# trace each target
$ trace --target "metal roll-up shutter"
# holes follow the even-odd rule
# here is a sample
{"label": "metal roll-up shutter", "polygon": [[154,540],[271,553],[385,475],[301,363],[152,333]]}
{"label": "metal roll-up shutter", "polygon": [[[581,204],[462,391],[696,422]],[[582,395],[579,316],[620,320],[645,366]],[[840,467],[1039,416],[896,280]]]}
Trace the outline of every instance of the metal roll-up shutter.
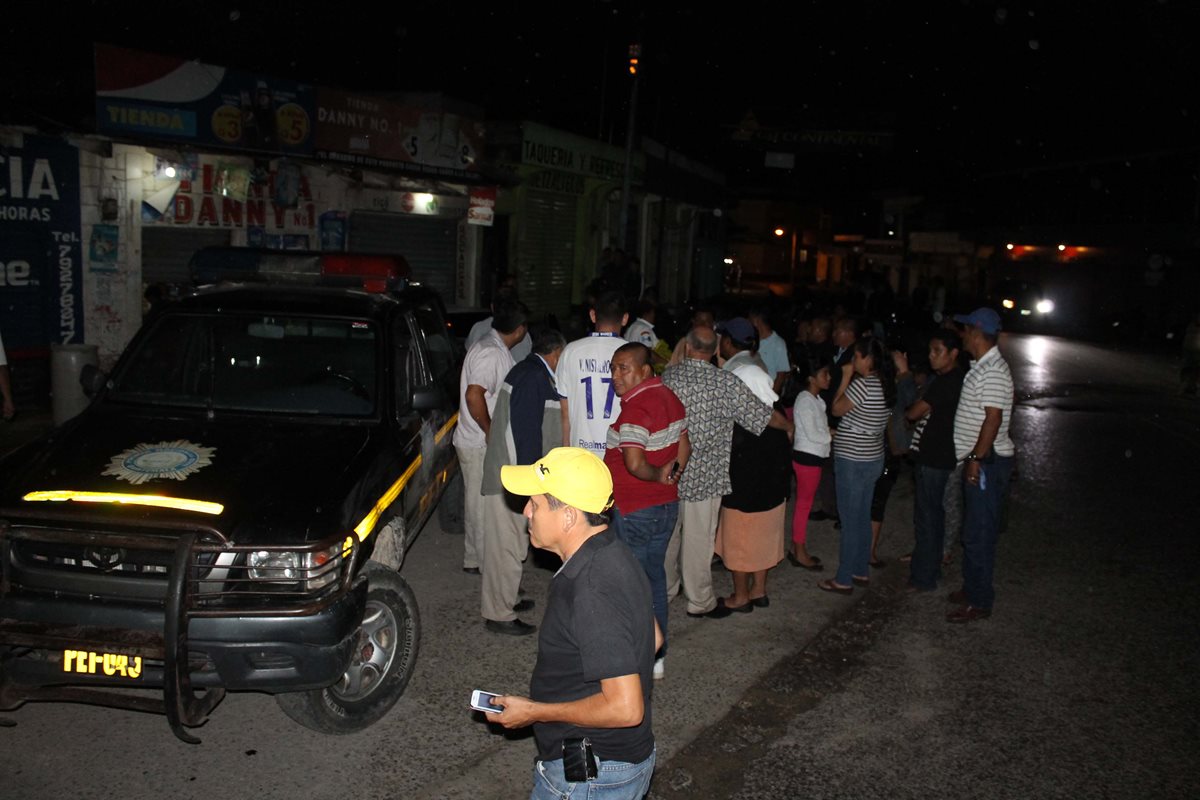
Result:
{"label": "metal roll-up shutter", "polygon": [[528,219],[519,248],[519,295],[536,318],[551,313],[563,316],[569,309],[572,291],[575,233],[577,218],[577,201],[576,196],[546,191],[528,190],[526,206]]}
{"label": "metal roll-up shutter", "polygon": [[142,227],[142,279],[145,284],[164,283],[186,286],[192,283],[187,266],[193,254],[206,246],[230,246],[230,231],[222,229],[215,230],[174,227]]}
{"label": "metal roll-up shutter", "polygon": [[350,252],[387,254],[404,256],[411,268],[413,279],[438,291],[447,303],[452,303],[455,296],[458,220],[454,218],[413,216],[407,215],[358,211],[350,213],[348,243]]}

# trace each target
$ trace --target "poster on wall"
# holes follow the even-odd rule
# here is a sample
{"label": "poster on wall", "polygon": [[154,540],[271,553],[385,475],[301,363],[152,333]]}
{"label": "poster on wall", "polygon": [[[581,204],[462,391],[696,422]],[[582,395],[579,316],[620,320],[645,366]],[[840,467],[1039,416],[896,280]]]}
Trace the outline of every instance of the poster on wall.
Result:
{"label": "poster on wall", "polygon": [[28,135],[11,144],[0,145],[0,156],[6,168],[0,172],[0,329],[9,358],[46,355],[50,344],[83,342],[82,249],[79,185],[79,149],[57,139]]}
{"label": "poster on wall", "polygon": [[132,135],[262,152],[308,154],[313,148],[314,87],[293,81],[271,78],[180,58],[103,45],[95,46],[97,127],[101,133],[126,137]]}
{"label": "poster on wall", "polygon": [[89,254],[89,269],[93,272],[116,272],[119,246],[119,229],[116,225],[102,224],[93,225],[90,239]]}
{"label": "poster on wall", "polygon": [[495,205],[497,192],[496,187],[471,187],[470,192],[467,219],[468,224],[486,226],[492,226],[494,222]]}

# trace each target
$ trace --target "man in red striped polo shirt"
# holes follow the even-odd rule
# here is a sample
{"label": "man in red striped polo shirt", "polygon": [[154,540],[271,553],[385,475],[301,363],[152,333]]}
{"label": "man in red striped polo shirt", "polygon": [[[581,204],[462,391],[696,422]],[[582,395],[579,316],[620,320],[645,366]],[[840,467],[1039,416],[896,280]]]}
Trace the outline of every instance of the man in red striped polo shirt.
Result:
{"label": "man in red striped polo shirt", "polygon": [[618,537],[627,544],[642,565],[650,582],[655,615],[664,637],[664,644],[655,663],[654,678],[662,678],[667,634],[667,603],[665,556],[678,514],[677,482],[691,452],[686,430],[686,410],[674,393],[653,375],[650,349],[641,343],[628,343],[613,352],[610,368],[614,391],[621,400],[621,413],[608,432],[605,462],[612,474],[615,509],[613,525]]}

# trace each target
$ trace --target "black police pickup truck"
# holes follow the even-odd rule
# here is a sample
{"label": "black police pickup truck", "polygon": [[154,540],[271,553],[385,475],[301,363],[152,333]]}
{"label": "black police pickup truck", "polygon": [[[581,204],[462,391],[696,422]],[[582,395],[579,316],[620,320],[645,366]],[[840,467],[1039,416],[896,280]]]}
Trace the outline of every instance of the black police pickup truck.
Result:
{"label": "black police pickup truck", "polygon": [[273,692],[285,714],[303,725],[327,733],[356,732],[380,719],[402,694],[414,668],[421,629],[414,594],[398,573],[404,553],[458,470],[450,437],[457,418],[459,351],[447,333],[439,298],[405,280],[401,258],[263,252],[228,248],[199,252],[192,263],[198,282],[215,282],[148,318],[109,376],[84,369],[94,400],[83,414],[0,463],[0,709],[12,709],[29,700],[72,701],[165,712],[174,733],[185,742],[199,741],[185,729],[201,724],[228,689]]}

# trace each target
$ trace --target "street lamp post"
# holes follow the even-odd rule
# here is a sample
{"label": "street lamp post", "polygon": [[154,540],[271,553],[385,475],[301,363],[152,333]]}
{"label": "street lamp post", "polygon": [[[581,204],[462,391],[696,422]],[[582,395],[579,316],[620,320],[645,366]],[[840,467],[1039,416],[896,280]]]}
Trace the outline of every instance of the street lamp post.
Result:
{"label": "street lamp post", "polygon": [[634,43],[629,46],[629,72],[632,77],[630,95],[628,120],[626,132],[626,149],[618,232],[618,241],[620,249],[625,249],[628,225],[629,202],[631,191],[632,165],[632,157],[635,132],[637,101],[639,81],[641,49],[640,44]]}

